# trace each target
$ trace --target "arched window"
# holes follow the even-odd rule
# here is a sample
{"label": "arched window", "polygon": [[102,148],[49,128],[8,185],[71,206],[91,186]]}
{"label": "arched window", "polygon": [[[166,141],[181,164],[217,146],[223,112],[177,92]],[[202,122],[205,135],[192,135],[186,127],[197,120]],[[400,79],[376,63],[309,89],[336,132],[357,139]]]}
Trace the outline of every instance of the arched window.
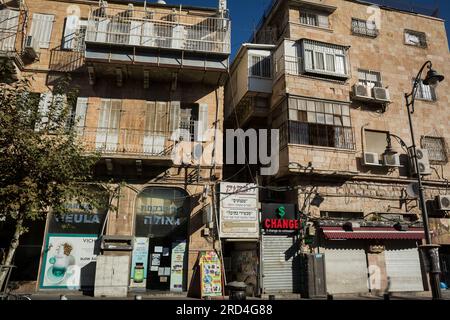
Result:
{"label": "arched window", "polygon": [[136,201],[136,212],[135,237],[162,238],[169,237],[173,238],[186,239],[187,235],[187,226],[190,210],[188,194],[183,190],[175,188],[153,187],[148,187],[139,194]]}

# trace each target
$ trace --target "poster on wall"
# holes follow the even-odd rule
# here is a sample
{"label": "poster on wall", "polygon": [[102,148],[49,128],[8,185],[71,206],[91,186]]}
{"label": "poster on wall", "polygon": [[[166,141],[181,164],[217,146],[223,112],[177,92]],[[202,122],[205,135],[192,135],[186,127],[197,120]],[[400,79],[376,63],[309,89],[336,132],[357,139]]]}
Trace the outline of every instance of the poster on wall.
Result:
{"label": "poster on wall", "polygon": [[220,238],[248,238],[257,239],[259,236],[258,199],[258,189],[255,184],[243,183],[236,183],[222,182],[220,185]]}
{"label": "poster on wall", "polygon": [[200,277],[201,295],[202,297],[211,296],[222,296],[222,270],[220,260],[216,252],[212,251],[206,251],[200,253],[199,265],[200,267]]}
{"label": "poster on wall", "polygon": [[170,291],[177,292],[182,292],[184,285],[183,286],[184,278],[183,271],[185,266],[186,258],[185,260],[186,252],[186,241],[180,241],[178,242],[174,242],[172,245],[171,267],[170,274]]}
{"label": "poster on wall", "polygon": [[42,289],[63,289],[76,290],[86,287],[93,286],[95,278],[95,267],[96,259],[95,248],[98,237],[94,235],[68,234],[48,234],[47,239],[47,243],[42,265],[40,287]]}
{"label": "poster on wall", "polygon": [[140,237],[134,239],[134,246],[132,256],[131,279],[131,286],[137,288],[146,288],[146,281],[148,268],[149,238],[138,238]]}

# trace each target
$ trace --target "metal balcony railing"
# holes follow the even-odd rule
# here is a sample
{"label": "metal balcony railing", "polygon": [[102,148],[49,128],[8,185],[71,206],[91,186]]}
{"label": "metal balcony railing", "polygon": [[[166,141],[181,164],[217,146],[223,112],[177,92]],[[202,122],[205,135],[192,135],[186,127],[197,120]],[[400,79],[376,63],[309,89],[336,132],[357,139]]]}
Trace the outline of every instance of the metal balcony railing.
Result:
{"label": "metal balcony railing", "polygon": [[128,129],[102,128],[97,128],[77,127],[76,129],[79,137],[84,146],[86,152],[98,152],[102,154],[128,155],[156,157],[166,157],[170,155],[175,142],[170,140],[170,135],[162,132],[152,132],[140,130]]}
{"label": "metal balcony railing", "polygon": [[135,9],[117,8],[109,7],[93,7],[90,11],[86,39],[86,43],[97,43],[121,46],[146,47],[162,48],[225,54],[230,54],[231,49],[230,42],[230,19],[217,16],[196,14],[176,10],[166,11]]}
{"label": "metal balcony railing", "polygon": [[298,75],[301,73],[302,66],[302,62],[301,58],[293,56],[285,56],[283,55],[276,61],[275,66],[275,80],[283,74]]}

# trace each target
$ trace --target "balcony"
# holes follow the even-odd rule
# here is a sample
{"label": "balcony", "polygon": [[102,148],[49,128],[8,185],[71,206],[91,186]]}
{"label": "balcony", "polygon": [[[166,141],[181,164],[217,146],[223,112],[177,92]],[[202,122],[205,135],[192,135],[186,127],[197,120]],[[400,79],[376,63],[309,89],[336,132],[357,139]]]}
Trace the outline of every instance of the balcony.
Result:
{"label": "balcony", "polygon": [[[141,69],[154,67],[159,68],[177,69],[178,79],[182,81],[186,78],[195,81],[204,77],[206,73],[213,78],[218,73],[225,73],[228,69],[228,59],[231,50],[230,39],[230,20],[214,11],[207,11],[200,13],[192,13],[185,10],[166,8],[141,8],[127,7],[117,8],[109,6],[105,7],[92,7],[89,15],[85,41],[86,47],[86,61],[92,63],[108,62],[122,66],[124,64],[136,66]],[[198,70],[197,80],[192,72]]]}
{"label": "balcony", "polygon": [[49,68],[51,71],[64,72],[73,72],[80,71],[85,65],[84,52],[75,50],[73,51],[64,50],[59,47],[58,48],[52,49],[50,53],[50,61]]}
{"label": "balcony", "polygon": [[83,144],[86,152],[99,152],[103,158],[113,158],[151,160],[159,160],[163,162],[171,162],[171,153],[175,142],[170,140],[170,136],[166,133],[152,132],[130,129],[98,128],[92,128],[82,127],[77,129],[77,133]]}

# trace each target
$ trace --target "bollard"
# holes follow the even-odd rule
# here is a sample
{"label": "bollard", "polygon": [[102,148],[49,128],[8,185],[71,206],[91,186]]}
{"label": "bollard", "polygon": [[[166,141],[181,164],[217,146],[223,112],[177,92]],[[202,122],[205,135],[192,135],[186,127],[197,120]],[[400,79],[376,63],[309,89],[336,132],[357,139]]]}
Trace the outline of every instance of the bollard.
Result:
{"label": "bollard", "polygon": [[138,295],[136,295],[135,298],[135,300],[142,300],[142,296]]}
{"label": "bollard", "polygon": [[275,295],[269,295],[269,300],[275,300]]}
{"label": "bollard", "polygon": [[68,298],[64,295],[60,295],[60,300],[68,300]]}
{"label": "bollard", "polygon": [[334,299],[333,295],[329,294],[327,296],[327,300],[334,300]]}

